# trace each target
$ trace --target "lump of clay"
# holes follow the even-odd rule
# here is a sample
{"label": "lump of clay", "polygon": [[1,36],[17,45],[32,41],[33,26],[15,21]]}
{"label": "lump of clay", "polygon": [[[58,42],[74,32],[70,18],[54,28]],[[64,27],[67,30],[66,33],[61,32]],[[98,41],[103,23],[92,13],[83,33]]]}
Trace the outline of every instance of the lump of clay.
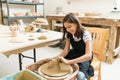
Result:
{"label": "lump of clay", "polygon": [[47,37],[43,35],[42,35],[38,37],[39,40],[43,40],[47,39]]}
{"label": "lump of clay", "polygon": [[55,77],[58,76],[63,76],[69,74],[71,70],[70,65],[68,65],[59,61],[60,60],[53,59],[52,60],[42,65],[40,70],[41,70],[42,73],[46,75]]}

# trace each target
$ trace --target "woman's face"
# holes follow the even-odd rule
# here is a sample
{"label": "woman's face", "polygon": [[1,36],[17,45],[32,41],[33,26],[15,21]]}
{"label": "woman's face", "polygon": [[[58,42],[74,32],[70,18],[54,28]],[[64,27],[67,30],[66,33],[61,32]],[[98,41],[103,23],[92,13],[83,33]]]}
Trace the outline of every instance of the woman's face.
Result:
{"label": "woman's face", "polygon": [[66,22],[64,23],[64,27],[65,27],[67,32],[72,33],[70,34],[74,35],[76,31],[77,25],[73,23]]}

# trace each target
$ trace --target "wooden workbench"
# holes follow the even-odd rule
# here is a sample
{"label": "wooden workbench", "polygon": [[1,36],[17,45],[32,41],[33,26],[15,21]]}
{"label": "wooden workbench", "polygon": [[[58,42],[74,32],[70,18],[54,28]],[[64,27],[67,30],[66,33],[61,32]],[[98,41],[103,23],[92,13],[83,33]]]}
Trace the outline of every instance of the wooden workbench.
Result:
{"label": "wooden workbench", "polygon": [[[120,24],[118,19],[105,18],[101,17],[103,18],[99,17],[88,17],[90,16],[86,17],[80,17],[78,16],[81,23],[83,24],[94,25],[95,27],[99,27],[98,26],[102,28],[106,27],[110,29],[110,31],[109,35],[110,33],[109,37],[107,49],[106,56],[106,62],[108,63],[112,63],[114,55],[113,51],[120,43],[120,34],[119,36],[120,32],[120,25],[119,27]],[[58,21],[62,21],[64,17],[64,15],[50,15],[46,16],[47,19],[49,24],[48,29],[52,30],[52,21],[55,21],[53,20]]]}
{"label": "wooden workbench", "polygon": [[[36,61],[36,48],[38,48],[51,45],[56,44],[56,41],[58,44],[58,41],[62,38],[62,34],[63,33],[49,30],[43,30],[43,32],[32,32],[34,33],[29,32],[22,34],[20,34],[16,37],[12,37],[11,35],[11,31],[9,30],[9,26],[0,25],[0,46],[1,44],[0,49],[0,54],[2,54],[8,57],[11,55],[16,54],[18,54],[19,58],[19,69],[22,70],[22,59],[20,59],[24,57],[29,58],[34,60],[35,63]],[[34,57],[25,56],[21,53],[28,50],[31,50],[32,48]],[[42,35],[46,36],[46,39],[37,39],[41,36],[44,36]],[[30,38],[31,34],[34,38],[34,40],[30,40]]]}

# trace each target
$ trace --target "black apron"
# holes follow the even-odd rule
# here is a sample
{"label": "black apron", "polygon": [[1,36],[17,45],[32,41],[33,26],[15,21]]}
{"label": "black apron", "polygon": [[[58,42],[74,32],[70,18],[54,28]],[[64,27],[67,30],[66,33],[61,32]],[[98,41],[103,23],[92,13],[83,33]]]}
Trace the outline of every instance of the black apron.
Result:
{"label": "black apron", "polygon": [[[84,37],[81,37],[81,40],[77,41],[74,41],[73,37],[70,33],[68,38],[70,39],[70,42],[73,49],[70,49],[70,50],[67,56],[64,57],[67,59],[74,59],[79,57],[85,54],[85,46],[86,48],[85,43],[82,38]],[[94,70],[92,66],[91,67],[91,63],[92,59],[91,60],[80,63],[78,63],[80,71],[81,71],[85,74],[86,78],[89,77],[95,76],[94,75]]]}

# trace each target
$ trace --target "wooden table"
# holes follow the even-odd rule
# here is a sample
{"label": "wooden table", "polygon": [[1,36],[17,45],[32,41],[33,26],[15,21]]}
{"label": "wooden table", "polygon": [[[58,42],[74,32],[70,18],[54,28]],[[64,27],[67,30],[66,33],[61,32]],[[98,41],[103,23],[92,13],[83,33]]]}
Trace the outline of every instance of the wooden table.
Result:
{"label": "wooden table", "polygon": [[[55,43],[61,39],[62,38],[62,34],[61,32],[57,32],[48,30],[43,30],[43,32],[41,33],[36,33],[38,32],[32,33],[26,33],[21,35],[21,37],[19,34],[19,37],[11,37],[10,31],[8,27],[6,26],[0,26],[0,46],[1,44],[0,49],[0,53],[1,53],[8,57],[13,54],[18,54],[19,56],[19,62],[20,70],[22,70],[22,65],[21,58],[22,56],[25,57],[29,58],[34,59],[34,62],[36,62],[36,53],[35,48],[37,48],[47,46]],[[23,51],[26,51],[31,49],[33,49],[34,55],[34,57],[31,57],[25,56],[21,54]],[[44,40],[40,40],[37,38],[43,35],[47,37],[48,38]],[[33,35],[34,36],[34,40],[30,41],[31,40],[28,40],[30,35]],[[20,42],[11,42],[12,39],[16,39],[16,40],[20,39]],[[21,41],[22,40],[24,41]]]}
{"label": "wooden table", "polygon": [[[119,20],[117,19],[106,18],[96,17],[88,17],[90,16],[86,17],[80,17],[78,16],[79,19],[82,24],[94,25],[96,27],[106,28],[106,27],[110,29],[109,41],[108,42],[108,47],[106,55],[107,55],[106,60],[106,62],[111,63],[112,63],[114,54],[113,51],[115,48],[116,47],[117,47],[119,43],[120,45],[120,37],[118,37],[120,32],[119,28],[120,26],[118,26],[119,22]],[[49,24],[48,29],[52,30],[52,21],[55,21],[53,20],[58,21],[62,21],[64,17],[64,15],[47,15],[46,17],[48,21]]]}

